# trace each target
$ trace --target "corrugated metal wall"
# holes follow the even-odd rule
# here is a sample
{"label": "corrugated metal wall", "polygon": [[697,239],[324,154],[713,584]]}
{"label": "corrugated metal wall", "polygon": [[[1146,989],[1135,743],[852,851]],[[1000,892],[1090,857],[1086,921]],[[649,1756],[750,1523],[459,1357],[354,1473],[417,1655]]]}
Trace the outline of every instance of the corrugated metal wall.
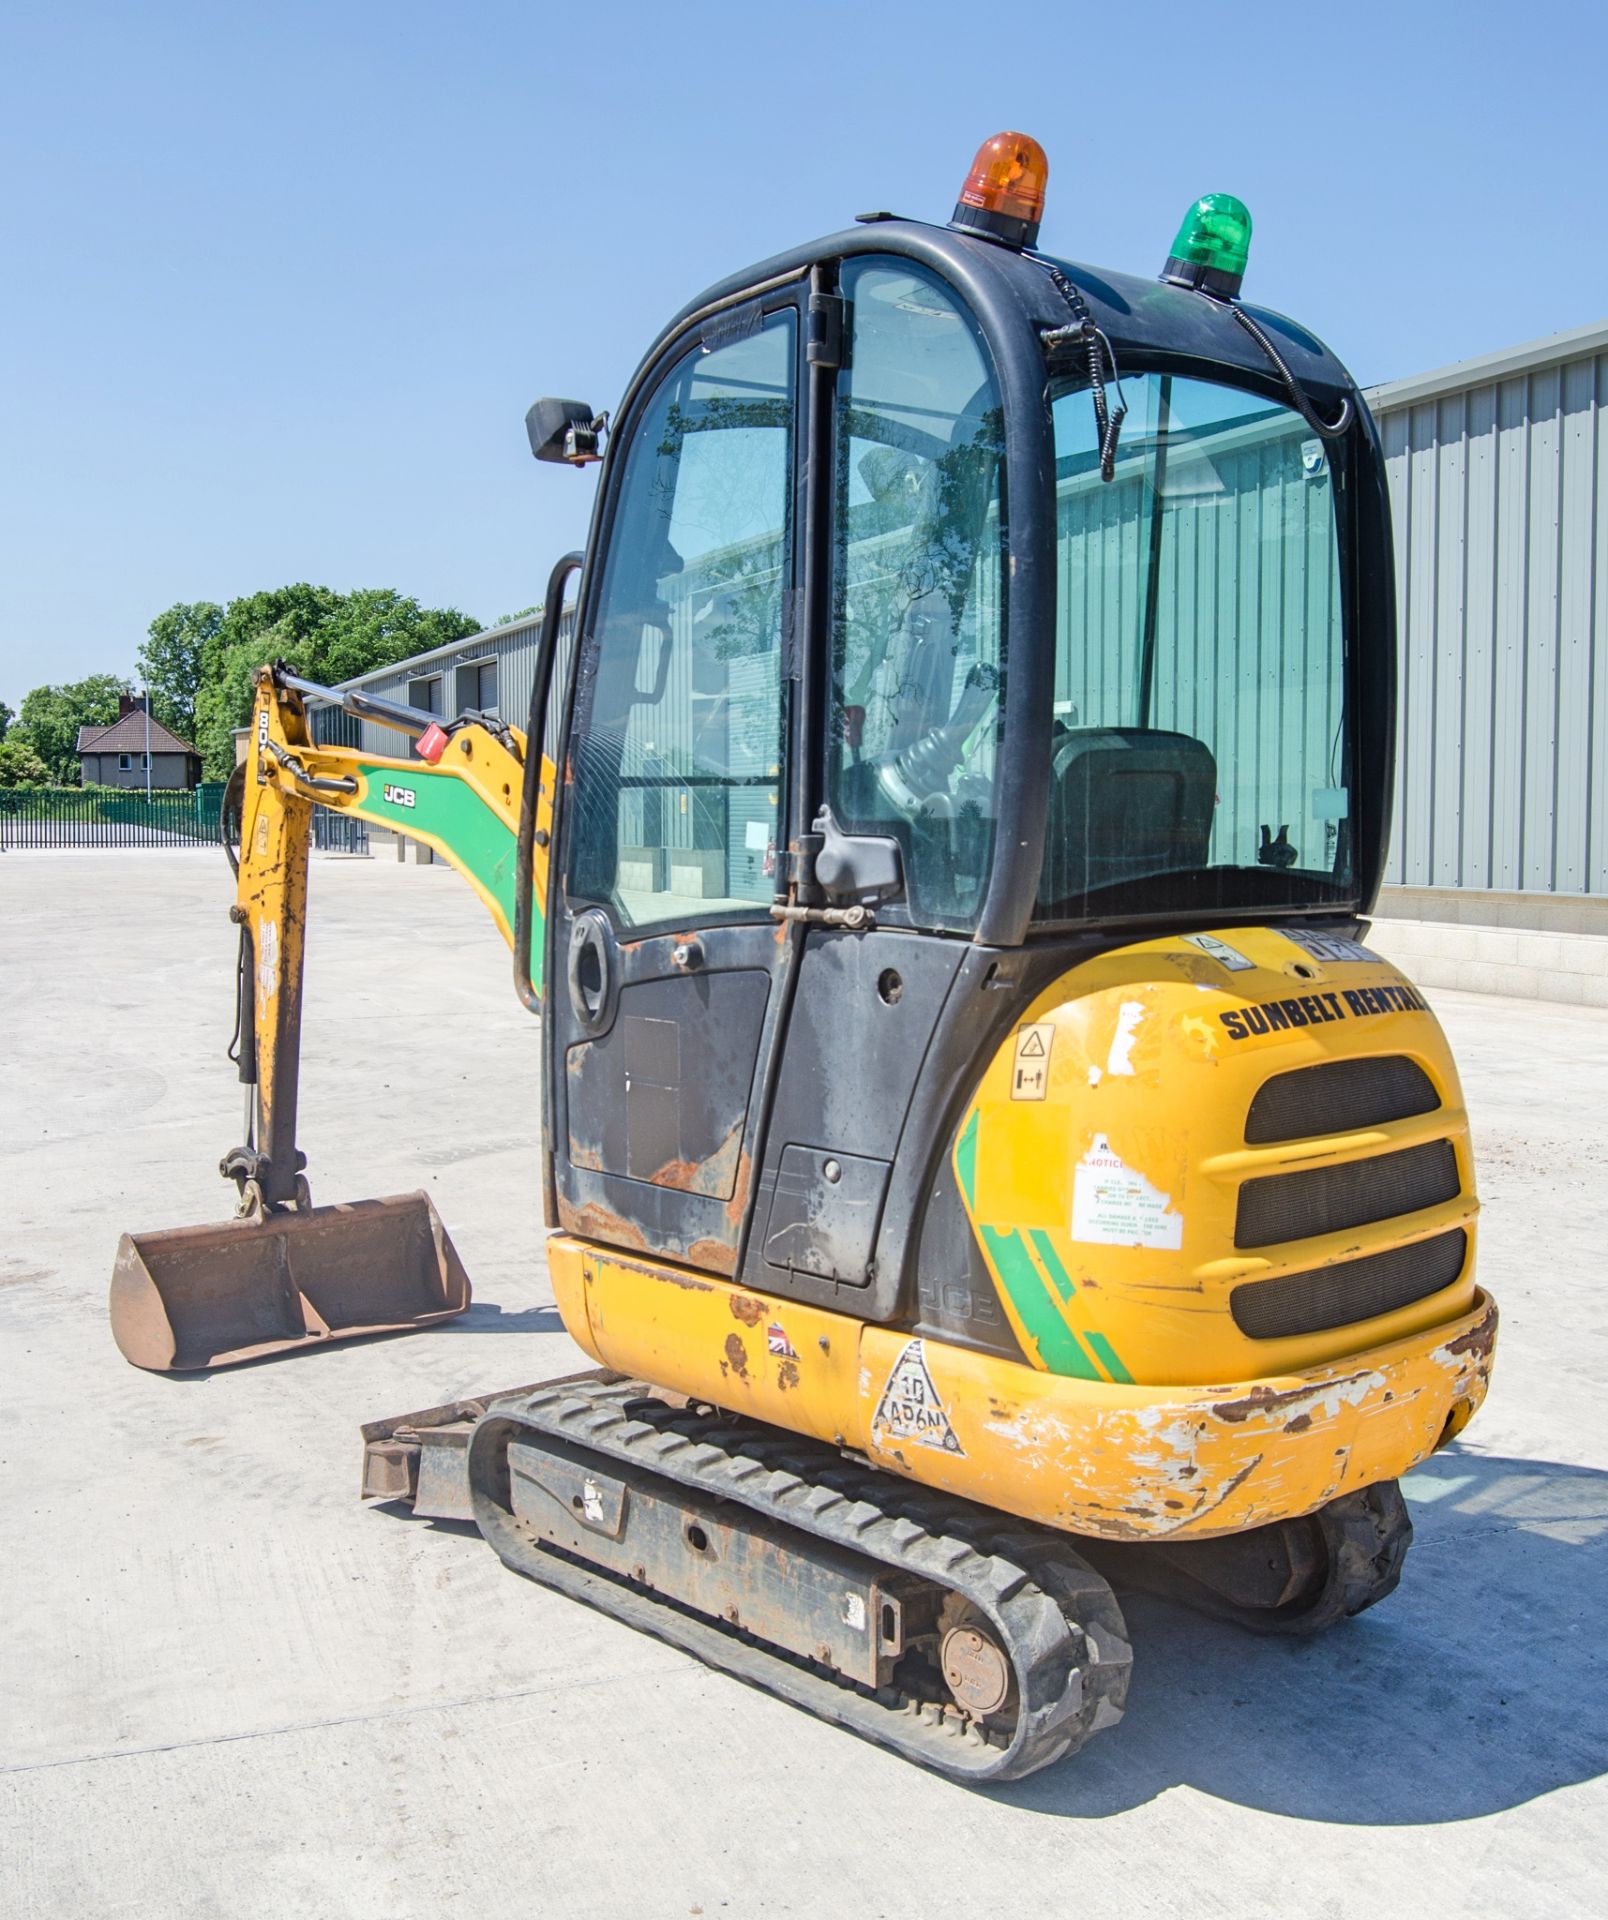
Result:
{"label": "corrugated metal wall", "polygon": [[1383,438],[1395,517],[1401,648],[1397,789],[1387,884],[1474,890],[1608,894],[1608,450],[1600,423],[1608,382],[1608,339],[1596,328],[1571,358],[1540,342],[1530,366],[1521,352],[1459,370],[1376,390],[1370,397]]}
{"label": "corrugated metal wall", "polygon": [[1334,757],[1340,714],[1338,599],[1331,475],[1320,445],[1294,416],[1280,410],[1258,420],[1183,437],[1168,456],[1156,577],[1158,642],[1152,708],[1141,716],[1138,691],[1154,469],[1137,441],[1109,486],[1093,472],[1061,484],[1058,508],[1059,627],[1055,710],[1074,726],[1149,726],[1180,731],[1203,743],[1215,757],[1218,798],[1210,845],[1213,863],[1255,863],[1261,823],[1288,826],[1307,866],[1326,867],[1334,858],[1334,825],[1313,803],[1335,784]]}
{"label": "corrugated metal wall", "polygon": [[[461,670],[488,659],[496,663],[497,714],[522,728],[528,715],[539,632],[539,616],[528,620],[467,638],[452,650],[399,662],[394,668],[351,682],[367,693],[405,706],[419,704],[412,691],[420,681],[440,677],[440,692],[431,709],[449,716],[476,702],[477,694],[458,682]],[[314,712],[313,736],[322,743],[354,745],[366,753],[387,757],[405,757],[409,751],[405,737],[393,729],[328,708]],[[559,685],[568,668],[569,650],[573,640],[573,612],[568,610],[561,621],[558,647]],[[546,749],[551,753],[557,718],[549,712]]]}

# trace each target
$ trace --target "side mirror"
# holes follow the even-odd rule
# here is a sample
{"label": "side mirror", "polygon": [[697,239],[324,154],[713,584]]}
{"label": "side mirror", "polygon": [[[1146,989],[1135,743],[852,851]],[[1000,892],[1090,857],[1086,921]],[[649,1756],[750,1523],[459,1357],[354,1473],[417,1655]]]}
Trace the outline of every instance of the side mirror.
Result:
{"label": "side mirror", "polygon": [[536,460],[563,464],[584,465],[601,459],[599,443],[607,416],[594,416],[593,409],[583,402],[544,396],[532,405],[526,414],[526,426],[532,453]]}

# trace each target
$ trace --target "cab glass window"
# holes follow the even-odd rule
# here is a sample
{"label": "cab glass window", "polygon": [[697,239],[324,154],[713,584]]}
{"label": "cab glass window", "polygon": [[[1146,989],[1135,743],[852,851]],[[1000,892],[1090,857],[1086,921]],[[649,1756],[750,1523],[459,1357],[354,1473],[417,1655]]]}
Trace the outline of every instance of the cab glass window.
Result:
{"label": "cab glass window", "polygon": [[910,264],[849,262],[842,278],[851,313],[851,351],[837,397],[831,698],[827,792],[838,825],[850,832],[892,836],[900,843],[910,915],[918,924],[963,929],[975,924],[993,850],[996,766],[1003,707],[1005,608],[1002,408],[984,344],[971,316],[938,280]]}
{"label": "cab glass window", "polygon": [[781,649],[784,590],[790,577],[795,321],[790,310],[761,320],[757,311],[729,322],[725,343],[694,348],[674,364],[631,431],[592,634],[583,646],[574,728],[568,878],[571,898],[600,903],[627,927],[765,913],[775,892],[784,767]]}
{"label": "cab glass window", "polygon": [[1128,408],[1112,481],[1101,480],[1092,403],[1082,384],[1060,383],[1052,390],[1057,505],[1057,625],[1048,819],[1036,917],[1049,921],[1194,908],[1258,909],[1345,901],[1352,883],[1353,780],[1340,540],[1345,504],[1343,459],[1291,410],[1248,391],[1174,375],[1124,371]]}

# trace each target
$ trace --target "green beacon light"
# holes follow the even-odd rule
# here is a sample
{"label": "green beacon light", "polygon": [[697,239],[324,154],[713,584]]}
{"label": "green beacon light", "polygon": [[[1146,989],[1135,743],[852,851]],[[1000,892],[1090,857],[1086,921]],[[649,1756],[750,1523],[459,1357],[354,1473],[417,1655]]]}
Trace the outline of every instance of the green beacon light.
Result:
{"label": "green beacon light", "polygon": [[1224,300],[1238,297],[1247,263],[1252,226],[1249,210],[1236,196],[1214,192],[1198,198],[1184,218],[1160,276],[1165,282],[1199,290]]}

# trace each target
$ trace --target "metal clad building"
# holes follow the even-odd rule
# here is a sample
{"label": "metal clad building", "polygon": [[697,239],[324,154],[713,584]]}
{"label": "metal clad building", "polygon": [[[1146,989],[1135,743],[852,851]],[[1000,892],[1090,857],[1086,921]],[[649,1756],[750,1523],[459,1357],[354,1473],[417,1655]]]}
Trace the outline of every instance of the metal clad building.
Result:
{"label": "metal clad building", "polygon": [[[483,710],[522,728],[529,710],[540,625],[540,613],[535,613],[344,682],[342,686],[448,718],[468,709]],[[325,707],[313,711],[313,737],[321,743],[355,746],[364,752],[387,757],[407,757],[412,750],[405,736],[393,729]],[[573,614],[567,610],[560,625],[558,648],[560,668],[565,668],[573,631]],[[549,716],[549,741],[557,717]]]}
{"label": "metal clad building", "polygon": [[1608,384],[1608,322],[1374,389],[1368,396],[1383,438],[1394,511],[1400,614],[1401,667],[1395,826],[1386,884],[1416,888],[1608,896],[1608,445],[1600,421]]}

